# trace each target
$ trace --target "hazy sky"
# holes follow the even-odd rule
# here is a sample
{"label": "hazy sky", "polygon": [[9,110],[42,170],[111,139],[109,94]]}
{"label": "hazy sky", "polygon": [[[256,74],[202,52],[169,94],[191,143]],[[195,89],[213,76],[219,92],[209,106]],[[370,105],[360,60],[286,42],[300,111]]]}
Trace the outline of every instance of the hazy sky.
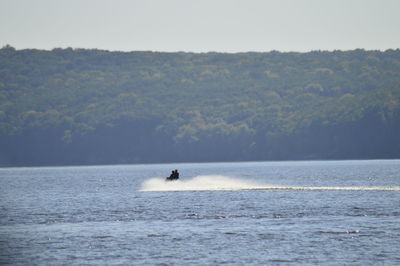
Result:
{"label": "hazy sky", "polygon": [[333,50],[337,49],[346,50],[358,48],[383,50],[391,48],[400,48],[400,0],[212,0],[83,0],[0,0],[0,47],[9,44],[19,49],[26,48],[52,49],[56,47],[91,48],[128,51],[135,50],[208,52],[208,51],[229,52],[256,51],[269,51],[273,50],[288,51]]}

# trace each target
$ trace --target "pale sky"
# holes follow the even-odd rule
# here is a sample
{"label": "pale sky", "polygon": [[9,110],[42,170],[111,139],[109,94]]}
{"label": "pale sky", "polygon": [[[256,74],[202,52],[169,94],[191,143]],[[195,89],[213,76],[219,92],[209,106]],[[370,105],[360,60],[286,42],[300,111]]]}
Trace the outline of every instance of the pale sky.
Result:
{"label": "pale sky", "polygon": [[94,48],[110,50],[132,51],[145,50],[149,51],[226,52],[267,51],[276,50],[280,51],[345,50],[360,48],[371,50],[383,50],[400,48],[400,0],[176,0],[35,0],[0,0],[0,48],[8,44],[19,49],[30,48],[47,49],[72,47],[73,48]]}

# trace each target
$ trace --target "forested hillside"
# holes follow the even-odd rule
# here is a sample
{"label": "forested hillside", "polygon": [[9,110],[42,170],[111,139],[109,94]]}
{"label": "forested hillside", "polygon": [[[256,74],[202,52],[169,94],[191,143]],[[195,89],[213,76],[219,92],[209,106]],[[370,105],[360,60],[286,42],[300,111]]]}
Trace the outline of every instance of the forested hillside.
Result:
{"label": "forested hillside", "polygon": [[212,161],[373,158],[400,158],[400,50],[374,51],[355,50],[347,51],[296,53],[240,53],[234,54],[208,53],[114,52],[98,50],[73,49],[33,50],[16,50],[9,45],[0,49],[0,165],[48,165]]}

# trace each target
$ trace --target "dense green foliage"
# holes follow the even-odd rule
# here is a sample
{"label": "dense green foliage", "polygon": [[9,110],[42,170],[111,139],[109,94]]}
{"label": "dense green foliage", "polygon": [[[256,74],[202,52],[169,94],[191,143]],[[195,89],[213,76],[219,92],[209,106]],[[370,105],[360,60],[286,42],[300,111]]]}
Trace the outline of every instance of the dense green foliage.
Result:
{"label": "dense green foliage", "polygon": [[239,53],[235,54],[209,53],[112,52],[99,50],[71,49],[37,50],[18,50],[6,45],[0,52],[0,165],[158,162],[177,161],[207,161],[289,159],[369,158],[391,158],[400,156],[400,50],[374,51],[355,50],[347,51],[296,53]]}

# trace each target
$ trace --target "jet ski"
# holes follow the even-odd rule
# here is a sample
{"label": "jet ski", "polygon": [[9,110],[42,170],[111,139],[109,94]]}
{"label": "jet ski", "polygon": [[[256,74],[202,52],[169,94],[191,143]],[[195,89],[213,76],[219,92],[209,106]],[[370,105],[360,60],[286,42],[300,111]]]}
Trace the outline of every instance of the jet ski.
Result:
{"label": "jet ski", "polygon": [[166,177],[165,181],[175,181],[179,179],[179,177],[173,177],[169,176],[171,177]]}
{"label": "jet ski", "polygon": [[168,178],[167,176],[165,181],[175,181],[179,179],[179,173],[177,169],[173,171],[172,172],[171,174]]}

